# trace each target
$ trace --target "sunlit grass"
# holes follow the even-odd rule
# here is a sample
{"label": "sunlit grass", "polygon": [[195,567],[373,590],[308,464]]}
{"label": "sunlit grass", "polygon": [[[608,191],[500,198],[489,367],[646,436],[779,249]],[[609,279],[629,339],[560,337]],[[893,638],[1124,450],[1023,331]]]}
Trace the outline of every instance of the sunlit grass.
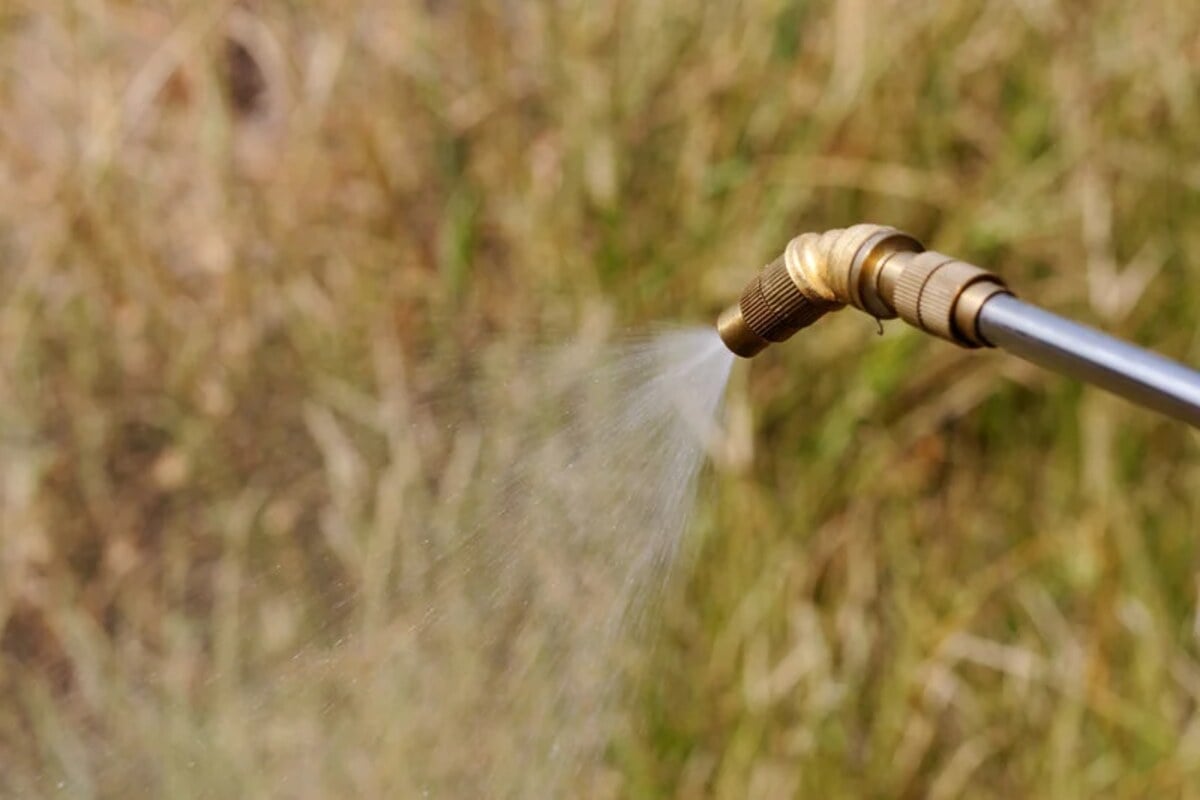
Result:
{"label": "sunlit grass", "polygon": [[[1199,364],[1200,17],[1189,2],[807,2],[49,3],[19,0],[0,7],[0,647],[0,795],[268,797],[419,796],[407,758],[436,759],[396,716],[455,714],[440,697],[412,709],[394,668],[405,606],[374,548],[405,545],[417,524],[454,526],[472,428],[472,398],[454,400],[463,425],[449,436],[429,409],[454,392],[467,368],[503,370],[544,339],[670,321],[708,321],[794,233],[871,220],[906,228],[930,245],[999,270],[1023,296]],[[1200,481],[1197,437],[1177,425],[995,354],[968,353],[890,325],[883,339],[862,315],[838,315],[734,377],[730,441],[704,492],[685,569],[667,593],[641,682],[603,772],[576,793],[635,797],[1188,795],[1200,784],[1200,662],[1195,630]],[[469,684],[471,648],[464,633],[463,681]]]}

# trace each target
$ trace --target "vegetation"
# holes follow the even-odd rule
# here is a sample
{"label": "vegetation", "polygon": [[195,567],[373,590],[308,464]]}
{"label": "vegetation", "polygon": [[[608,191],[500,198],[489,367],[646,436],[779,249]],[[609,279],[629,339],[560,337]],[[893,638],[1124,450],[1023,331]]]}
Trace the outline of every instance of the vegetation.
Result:
{"label": "vegetation", "polygon": [[[441,696],[416,707],[402,689],[404,639],[391,552],[422,526],[451,517],[455,451],[429,411],[480,358],[499,364],[562,332],[708,321],[793,234],[871,220],[904,228],[939,249],[999,270],[1022,295],[1189,362],[1200,363],[1200,18],[1190,0],[977,3],[760,0],[741,2],[183,2],[13,0],[0,6],[0,499],[0,795],[77,797],[416,797],[410,759],[435,759],[397,718],[454,714]],[[570,794],[640,798],[1171,796],[1200,790],[1200,655],[1196,535],[1200,522],[1200,438],[1177,424],[995,353],[976,353],[845,313],[737,371],[729,396],[730,432],[706,480],[685,567],[666,591],[626,722],[607,747],[604,767]]]}

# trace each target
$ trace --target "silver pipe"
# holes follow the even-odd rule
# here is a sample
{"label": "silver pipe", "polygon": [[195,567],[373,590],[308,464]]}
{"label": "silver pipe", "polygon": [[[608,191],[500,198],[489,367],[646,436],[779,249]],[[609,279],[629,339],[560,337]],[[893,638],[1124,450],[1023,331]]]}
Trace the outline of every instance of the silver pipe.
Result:
{"label": "silver pipe", "polygon": [[1179,363],[1023,302],[1008,294],[996,294],[985,301],[979,311],[977,326],[980,335],[989,343],[1033,363],[1096,385],[1130,400],[1200,428],[1200,373]]}

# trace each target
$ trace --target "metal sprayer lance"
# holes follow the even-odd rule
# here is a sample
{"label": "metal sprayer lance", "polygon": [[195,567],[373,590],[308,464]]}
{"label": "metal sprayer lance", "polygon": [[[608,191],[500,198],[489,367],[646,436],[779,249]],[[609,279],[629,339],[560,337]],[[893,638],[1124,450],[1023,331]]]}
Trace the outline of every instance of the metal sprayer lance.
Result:
{"label": "metal sprayer lance", "polygon": [[1034,363],[1105,388],[1134,402],[1200,428],[1200,372],[1018,300],[998,275],[938,252],[926,251],[914,237],[890,227],[862,223],[845,229],[803,234],[792,240],[781,256],[764,268],[746,287],[738,303],[722,313],[716,324],[722,340],[733,353],[749,359],[772,343],[784,341],[825,314],[850,305],[881,320],[898,317],[917,328],[966,348],[999,347]]}

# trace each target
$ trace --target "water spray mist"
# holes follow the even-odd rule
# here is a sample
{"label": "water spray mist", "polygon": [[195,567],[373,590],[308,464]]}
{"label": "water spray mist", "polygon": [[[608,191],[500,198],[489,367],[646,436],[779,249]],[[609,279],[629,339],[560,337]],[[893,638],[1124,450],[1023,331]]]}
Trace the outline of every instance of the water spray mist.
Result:
{"label": "water spray mist", "polygon": [[793,238],[781,256],[763,269],[746,287],[738,303],[725,311],[716,322],[721,338],[733,353],[749,359],[772,343],[784,341],[827,313],[850,305],[881,320],[898,317],[924,331],[967,348],[998,347],[1034,363],[1102,387],[1135,402],[1200,428],[1200,372],[1018,300],[1002,279],[991,272],[940,253],[928,251],[913,237],[891,227],[863,224],[819,234],[809,233]]}

